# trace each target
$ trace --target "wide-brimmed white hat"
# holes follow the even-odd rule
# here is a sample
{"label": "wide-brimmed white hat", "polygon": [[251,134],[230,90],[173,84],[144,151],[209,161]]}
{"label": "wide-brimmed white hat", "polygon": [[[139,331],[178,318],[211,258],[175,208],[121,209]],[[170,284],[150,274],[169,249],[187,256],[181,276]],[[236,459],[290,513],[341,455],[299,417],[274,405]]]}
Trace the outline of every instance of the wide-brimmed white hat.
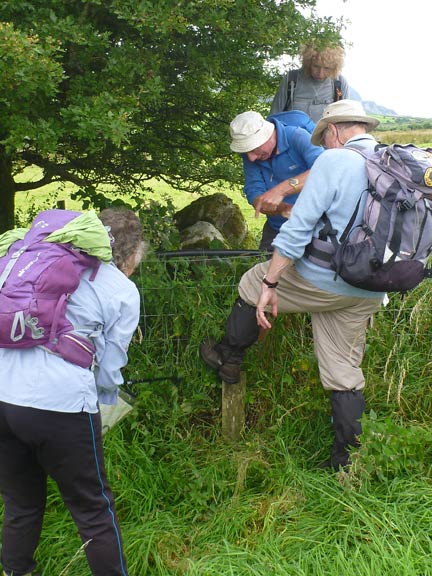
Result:
{"label": "wide-brimmed white hat", "polygon": [[333,103],[327,106],[324,111],[322,117],[318,122],[312,134],[311,139],[312,144],[317,145],[321,145],[323,135],[329,123],[335,124],[343,122],[359,122],[367,125],[368,131],[378,126],[380,121],[373,117],[367,116],[365,111],[360,101],[345,99]]}
{"label": "wide-brimmed white hat", "polygon": [[251,151],[265,143],[271,136],[275,128],[274,124],[264,119],[259,113],[252,111],[247,111],[236,116],[230,124],[230,133],[232,140],[230,147],[232,151],[239,153],[246,153]]}

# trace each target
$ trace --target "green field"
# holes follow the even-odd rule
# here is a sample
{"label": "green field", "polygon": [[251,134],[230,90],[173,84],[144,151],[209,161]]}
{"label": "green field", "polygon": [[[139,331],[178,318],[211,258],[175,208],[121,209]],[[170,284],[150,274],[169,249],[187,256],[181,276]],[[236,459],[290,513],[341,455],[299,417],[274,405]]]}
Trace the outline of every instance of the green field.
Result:
{"label": "green field", "polygon": [[[77,189],[74,185],[67,183],[62,185],[56,184],[50,184],[32,192],[18,192],[15,197],[16,208],[22,224],[28,219],[26,215],[29,211],[33,214],[40,209],[56,208],[58,201],[64,201],[66,209],[82,210],[82,202],[71,200],[70,195]],[[201,196],[196,194],[175,190],[163,181],[150,180],[146,182],[146,188],[152,188],[151,194],[146,190],[143,194],[143,199],[150,198],[163,204],[169,196],[176,210],[180,210]],[[256,219],[254,211],[248,203],[242,192],[241,187],[232,189],[227,186],[223,188],[223,192],[239,206],[246,220],[251,234],[257,234],[264,225],[265,219],[263,215]],[[36,181],[40,176],[37,168],[28,168],[21,177],[21,181]],[[210,194],[222,191],[219,187],[206,187],[204,194]],[[110,197],[110,191],[104,191],[105,196]],[[116,197],[111,194],[112,199]]]}

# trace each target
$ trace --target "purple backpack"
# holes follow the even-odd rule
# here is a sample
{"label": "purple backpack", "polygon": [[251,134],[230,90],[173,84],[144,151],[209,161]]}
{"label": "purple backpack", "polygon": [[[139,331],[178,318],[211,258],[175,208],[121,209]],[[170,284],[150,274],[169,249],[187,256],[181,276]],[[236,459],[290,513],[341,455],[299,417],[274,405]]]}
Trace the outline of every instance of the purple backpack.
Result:
{"label": "purple backpack", "polygon": [[319,235],[307,248],[305,254],[312,262],[331,269],[348,283],[359,288],[380,292],[405,292],[415,287],[426,277],[432,276],[432,271],[426,265],[432,249],[432,149],[422,149],[411,144],[405,145],[394,144],[387,146],[380,146],[375,152],[367,153],[354,146],[350,148],[365,157],[368,180],[367,199],[360,224],[354,227],[361,198],[348,224],[338,240],[336,236],[338,231],[333,229],[328,216],[323,215],[324,226]]}
{"label": "purple backpack", "polygon": [[22,240],[15,241],[10,247],[6,255],[0,258],[0,347],[18,349],[28,348],[40,345],[63,358],[84,368],[90,368],[94,362],[95,346],[91,341],[74,332],[74,328],[66,317],[66,309],[69,297],[76,289],[85,270],[92,268],[94,277],[100,264],[100,260],[76,248],[70,243],[60,243],[43,241],[49,234],[60,229],[82,213],[63,210],[48,210],[39,213]]}

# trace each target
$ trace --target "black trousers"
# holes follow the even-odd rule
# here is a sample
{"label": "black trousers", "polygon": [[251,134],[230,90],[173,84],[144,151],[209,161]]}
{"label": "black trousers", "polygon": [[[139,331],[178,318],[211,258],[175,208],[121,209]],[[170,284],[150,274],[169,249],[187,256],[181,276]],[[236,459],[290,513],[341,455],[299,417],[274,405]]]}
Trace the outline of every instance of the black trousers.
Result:
{"label": "black trousers", "polygon": [[263,227],[262,232],[261,241],[260,239],[259,249],[262,250],[273,251],[272,243],[274,239],[279,232],[272,227],[267,220]]}
{"label": "black trousers", "polygon": [[104,464],[100,414],[76,413],[64,413],[17,406],[0,402],[0,490],[4,503],[4,518],[2,530],[2,543],[1,560],[5,571],[18,575],[29,573],[35,567],[34,554],[40,538],[47,494],[47,475],[51,476],[58,486],[63,499],[76,524],[83,543],[88,543],[84,550],[93,576],[128,576],[119,527],[115,512],[113,496],[107,481]]}

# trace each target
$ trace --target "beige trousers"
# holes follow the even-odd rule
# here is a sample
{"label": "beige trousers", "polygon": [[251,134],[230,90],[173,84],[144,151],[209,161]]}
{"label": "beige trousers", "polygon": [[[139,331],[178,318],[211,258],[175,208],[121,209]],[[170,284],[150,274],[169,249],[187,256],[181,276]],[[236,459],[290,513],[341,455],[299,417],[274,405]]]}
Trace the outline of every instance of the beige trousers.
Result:
{"label": "beige trousers", "polygon": [[[321,381],[324,389],[337,391],[360,390],[364,388],[365,382],[361,366],[365,348],[366,332],[371,317],[380,307],[383,299],[350,297],[334,294],[317,288],[305,280],[292,268],[288,268],[283,271],[277,288],[278,304],[278,313],[296,313],[307,312],[311,314],[315,352],[318,362]],[[246,272],[241,279],[239,286],[239,294],[248,304],[256,306],[261,290],[262,279],[269,265],[269,261],[258,264]]]}

